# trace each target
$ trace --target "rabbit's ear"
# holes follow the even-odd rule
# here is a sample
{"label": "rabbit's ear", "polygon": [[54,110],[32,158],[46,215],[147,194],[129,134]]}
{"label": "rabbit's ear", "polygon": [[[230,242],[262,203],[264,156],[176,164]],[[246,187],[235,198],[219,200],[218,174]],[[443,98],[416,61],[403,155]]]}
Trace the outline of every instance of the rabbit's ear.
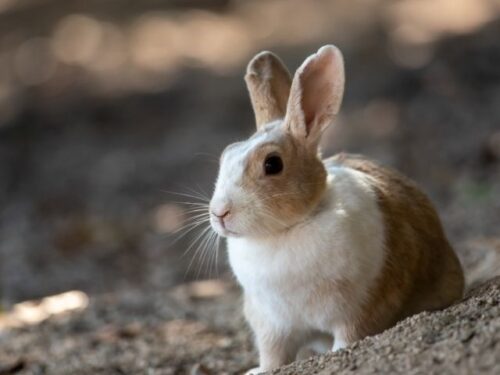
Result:
{"label": "rabbit's ear", "polygon": [[256,119],[257,129],[270,122],[284,117],[286,112],[286,107],[291,85],[291,75],[285,66],[277,56],[272,53],[267,51],[263,51],[256,55],[248,64],[245,79],[250,96]]}
{"label": "rabbit's ear", "polygon": [[333,121],[339,110],[342,100],[345,80],[343,58],[339,49],[331,44],[318,49],[318,52],[308,57],[296,72],[293,80],[284,124],[294,137],[312,147],[317,147],[322,133]]}

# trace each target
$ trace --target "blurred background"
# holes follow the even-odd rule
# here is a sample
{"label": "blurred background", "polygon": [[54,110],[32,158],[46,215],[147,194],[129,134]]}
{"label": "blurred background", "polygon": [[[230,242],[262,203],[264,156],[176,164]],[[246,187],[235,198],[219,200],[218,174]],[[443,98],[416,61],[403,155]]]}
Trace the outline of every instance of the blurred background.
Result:
{"label": "blurred background", "polygon": [[196,237],[196,232],[176,241],[176,233],[189,220],[185,205],[176,202],[197,200],[169,192],[210,195],[217,170],[217,158],[225,145],[250,135],[254,129],[253,115],[242,77],[249,58],[265,48],[278,53],[292,71],[323,44],[334,43],[343,50],[346,62],[347,84],[342,114],[323,141],[325,155],[342,151],[361,153],[397,169],[419,182],[437,206],[448,235],[464,262],[474,263],[487,249],[500,247],[500,0],[340,0],[336,1],[262,0],[154,0],[130,1],[108,0],[0,0],[0,298],[4,307],[25,300],[76,289],[93,294],[129,289],[165,289],[188,280],[223,275],[227,267],[222,250],[216,271],[196,259],[188,270],[193,253],[181,256]]}

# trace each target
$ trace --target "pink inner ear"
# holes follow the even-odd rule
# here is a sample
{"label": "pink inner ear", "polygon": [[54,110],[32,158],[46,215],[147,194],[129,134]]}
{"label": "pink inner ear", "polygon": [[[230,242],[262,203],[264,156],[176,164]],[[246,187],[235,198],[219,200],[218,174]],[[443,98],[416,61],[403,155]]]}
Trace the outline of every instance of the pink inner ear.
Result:
{"label": "pink inner ear", "polygon": [[301,105],[304,116],[307,134],[308,136],[314,126],[320,126],[325,117],[329,115],[336,100],[335,95],[335,64],[331,56],[318,56],[307,65],[302,73],[300,78],[302,90],[301,101]]}

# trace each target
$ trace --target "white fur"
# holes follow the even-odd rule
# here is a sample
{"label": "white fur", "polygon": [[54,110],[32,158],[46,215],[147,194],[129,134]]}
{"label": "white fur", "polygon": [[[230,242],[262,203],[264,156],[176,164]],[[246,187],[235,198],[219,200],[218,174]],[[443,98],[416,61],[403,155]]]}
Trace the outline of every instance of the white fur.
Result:
{"label": "white fur", "polygon": [[[285,229],[263,235],[263,230],[270,222],[259,206],[259,200],[253,191],[244,191],[240,182],[251,150],[280,136],[283,131],[279,121],[268,125],[248,141],[230,146],[223,154],[219,176],[211,204],[211,210],[229,213],[221,224],[218,218],[212,220],[213,228],[222,235],[231,234],[227,241],[231,267],[244,290],[245,300],[245,314],[255,334],[260,356],[260,366],[257,371],[266,371],[292,360],[298,349],[317,333],[334,335],[333,350],[346,346],[346,327],[358,317],[371,287],[381,272],[384,261],[384,223],[369,177],[362,172],[325,162],[328,174],[326,191],[319,204],[309,216]],[[341,103],[344,84],[343,56],[335,46],[329,45],[322,48],[306,60],[297,71],[292,81],[285,118],[286,131],[314,153],[322,131],[333,121]]]}
{"label": "white fur", "polygon": [[[227,239],[230,264],[244,291],[246,303],[252,303],[251,315],[257,313],[258,317],[246,316],[259,336],[259,329],[268,330],[267,334],[276,335],[299,332],[306,337],[315,330],[335,335],[334,351],[345,345],[342,335],[343,325],[351,319],[367,296],[367,291],[381,271],[384,259],[384,228],[382,216],[369,182],[369,177],[361,172],[338,166],[328,166],[328,188],[317,212],[308,220],[277,236],[257,239],[244,237]],[[311,296],[315,295],[318,286],[327,283],[334,285],[334,281],[347,281],[356,288],[347,300],[332,287],[331,294],[326,295],[319,305],[310,303]],[[258,322],[253,326],[252,321]]]}
{"label": "white fur", "polygon": [[280,127],[283,121],[279,120],[266,125],[267,131],[257,133],[249,139],[243,142],[234,143],[226,149],[221,158],[221,165],[214,192],[210,204],[211,210],[217,212],[231,209],[232,215],[225,221],[227,230],[223,229],[216,219],[211,215],[211,222],[213,227],[220,235],[224,236],[228,234],[227,229],[233,234],[249,236],[260,232],[262,218],[259,211],[256,208],[257,198],[252,191],[242,189],[242,181],[245,169],[248,162],[249,156],[255,149],[266,143],[272,143],[276,141],[280,133]]}

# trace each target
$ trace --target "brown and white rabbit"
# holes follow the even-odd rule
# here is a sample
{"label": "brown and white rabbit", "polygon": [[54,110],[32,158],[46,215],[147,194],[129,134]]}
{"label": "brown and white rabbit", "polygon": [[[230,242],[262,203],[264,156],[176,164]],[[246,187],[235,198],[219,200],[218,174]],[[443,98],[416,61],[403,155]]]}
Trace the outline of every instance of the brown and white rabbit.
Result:
{"label": "brown and white rabbit", "polygon": [[445,237],[441,223],[430,201],[414,183],[398,173],[362,158],[342,154],[322,161],[318,151],[321,134],[333,121],[339,110],[344,90],[344,70],[342,53],[334,46],[328,44],[306,59],[292,78],[280,59],[270,52],[261,52],[250,61],[245,79],[249,90],[257,124],[257,132],[247,140],[229,145],[222,154],[219,174],[210,204],[211,224],[217,233],[227,238],[230,265],[244,291],[244,313],[254,333],[259,353],[260,367],[250,371],[254,373],[266,371],[293,361],[299,349],[318,334],[328,334],[334,337],[333,351],[364,337],[383,331],[405,317],[424,310],[440,309],[461,298],[464,286],[463,272],[456,255]]}

